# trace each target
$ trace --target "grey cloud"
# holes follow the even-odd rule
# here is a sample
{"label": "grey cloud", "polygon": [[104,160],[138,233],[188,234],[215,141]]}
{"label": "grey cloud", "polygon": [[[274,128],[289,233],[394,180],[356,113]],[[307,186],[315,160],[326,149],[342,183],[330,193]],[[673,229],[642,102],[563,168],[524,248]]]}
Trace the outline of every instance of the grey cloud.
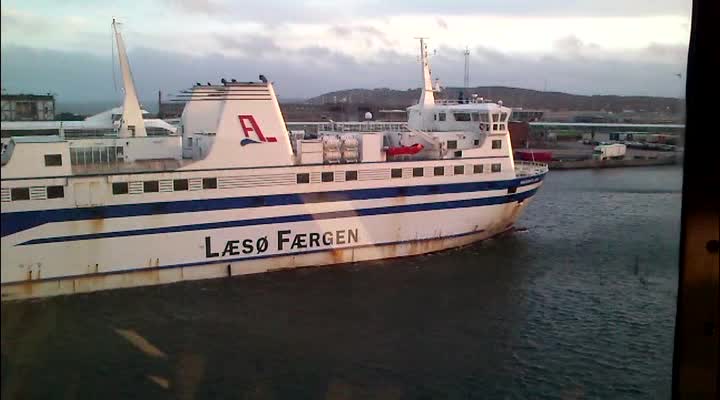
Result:
{"label": "grey cloud", "polygon": [[556,41],[554,44],[557,49],[563,52],[567,52],[576,53],[583,49],[585,45],[580,39],[573,35],[567,36]]}
{"label": "grey cloud", "polygon": [[[158,89],[168,94],[190,86],[195,82],[217,82],[221,77],[252,80],[262,73],[275,82],[279,96],[286,98],[307,98],[330,91],[355,87],[373,88],[382,87],[405,89],[419,86],[420,70],[415,55],[406,55],[386,50],[367,62],[360,62],[349,56],[321,46],[314,46],[296,50],[273,48],[271,54],[283,56],[285,61],[252,55],[229,56],[216,53],[201,57],[193,57],[177,53],[140,48],[131,49],[129,54],[140,97],[154,103]],[[683,71],[682,62],[674,59],[680,49],[651,45],[646,49],[621,58],[608,56],[589,63],[580,59],[553,56],[537,57],[504,53],[482,48],[474,49],[471,59],[471,84],[484,86],[499,85],[551,90],[583,94],[657,95],[675,97],[682,95],[683,86],[674,74]],[[53,92],[58,94],[58,102],[121,100],[121,93],[113,87],[111,57],[99,57],[87,53],[34,50],[18,47],[4,47],[1,63],[4,87],[11,91],[36,92]],[[461,86],[463,74],[462,49],[440,48],[437,56],[432,58],[433,73],[445,86]],[[248,49],[248,43],[240,40],[233,43],[240,49]],[[647,52],[658,54],[655,61],[646,57]]]}
{"label": "grey cloud", "polygon": [[[474,48],[470,60],[471,84],[483,86],[512,86],[539,90],[548,89],[580,94],[605,94],[661,96],[676,97],[681,96],[684,90],[683,84],[676,78],[675,73],[684,72],[684,58],[676,56],[688,50],[683,46],[665,46],[650,45],[644,49],[619,53],[600,49],[594,44],[583,44],[568,39],[568,45],[581,49],[580,53],[588,49],[594,49],[590,63],[588,56],[581,54],[569,55],[558,51],[538,57],[527,54],[506,53],[482,47]],[[442,47],[438,51],[437,56],[431,58],[434,77],[440,78],[441,84],[448,86],[461,86],[462,82],[464,66],[462,50]],[[648,52],[662,54],[655,57],[649,57]]]}
{"label": "grey cloud", "polygon": [[246,53],[261,56],[268,54],[276,53],[281,50],[274,39],[268,36],[253,34],[246,34],[241,36],[228,34],[217,34],[214,36],[223,49],[230,50],[240,50]]}
{"label": "grey cloud", "polygon": [[667,62],[677,62],[684,63],[687,58],[688,53],[688,49],[686,46],[651,43],[648,47],[643,50],[643,54],[652,59]]}
{"label": "grey cloud", "polygon": [[67,52],[10,46],[3,48],[3,56],[0,60],[1,72],[3,79],[3,88],[15,92],[44,93],[56,93],[59,99],[86,99],[90,101],[101,101],[111,98],[114,91],[112,75],[112,66],[110,57],[99,57],[87,53],[73,52]]}
{"label": "grey cloud", "polygon": [[[39,15],[10,12],[3,9],[0,22],[0,26],[2,33],[2,37],[3,53],[5,46],[13,46],[26,40],[31,39],[36,42],[45,43],[45,39],[66,29],[67,18],[62,16],[56,17],[48,17]],[[108,41],[109,38],[108,33],[103,33],[91,31],[75,31],[64,38],[64,45],[68,48],[82,48],[107,49],[109,54]]]}
{"label": "grey cloud", "polygon": [[376,39],[386,45],[391,45],[391,43],[384,32],[372,26],[362,25],[334,25],[329,28],[329,33],[342,38],[349,38],[354,36],[359,37],[365,37],[366,44],[372,44]]}
{"label": "grey cloud", "polygon": [[329,29],[331,34],[344,38],[351,36],[352,32],[352,31],[348,26],[340,25],[334,25]]}
{"label": "grey cloud", "polygon": [[353,9],[352,4],[345,4],[341,7],[334,6],[334,4],[319,2],[309,3],[290,0],[265,0],[261,2],[251,2],[228,0],[182,0],[177,4],[172,0],[165,0],[178,11],[189,14],[202,13],[210,15],[221,20],[237,22],[247,22],[262,23],[271,26],[288,22],[324,22],[342,20],[348,20],[357,14]]}
{"label": "grey cloud", "polygon": [[224,50],[236,50],[248,56],[252,56],[254,59],[266,56],[281,56],[288,60],[288,63],[292,63],[314,61],[322,60],[331,57],[336,61],[340,61],[344,63],[352,62],[353,58],[344,54],[335,51],[326,47],[318,46],[310,46],[297,49],[289,49],[280,47],[274,39],[268,36],[260,35],[245,35],[241,36],[216,34],[215,37]]}
{"label": "grey cloud", "polygon": [[480,46],[479,46],[474,49],[474,53],[481,61],[486,62],[506,62],[507,60],[505,54],[499,51],[492,49]]}
{"label": "grey cloud", "polygon": [[0,18],[0,27],[3,34],[12,34],[36,36],[44,35],[47,31],[60,28],[59,24],[57,20],[28,14],[10,13],[3,9]]}
{"label": "grey cloud", "polygon": [[192,13],[199,13],[211,15],[218,14],[224,9],[220,3],[212,0],[166,0],[165,2],[170,6],[185,12]]}
{"label": "grey cloud", "polygon": [[0,18],[0,28],[3,33],[9,32],[20,27],[26,27],[16,16],[12,15],[7,15],[3,14]]}
{"label": "grey cloud", "polygon": [[689,16],[692,8],[692,0],[606,0],[602,1],[592,0],[576,0],[572,2],[561,0],[530,1],[524,0],[459,0],[451,3],[434,0],[414,0],[411,5],[403,2],[389,2],[382,0],[370,0],[357,10],[370,14],[380,13],[388,15],[492,15],[517,16],[593,17],[653,16],[676,15],[682,15]]}
{"label": "grey cloud", "polygon": [[[172,0],[167,0],[175,9],[191,14],[201,12],[225,20],[258,22],[272,24],[280,22],[309,22],[352,21],[360,17],[368,17],[379,18],[402,15],[446,15],[450,16],[485,15],[555,17],[620,17],[677,15],[690,16],[692,7],[692,0],[603,0],[578,0],[571,2],[563,0],[546,0],[541,2],[524,0],[459,0],[451,3],[434,0],[416,0],[411,3],[401,2],[389,2],[385,0],[359,0],[335,4],[331,2],[297,2],[289,0],[265,0],[261,4],[249,5],[245,2],[237,1],[201,0],[182,0],[178,3]],[[439,19],[438,26],[442,29],[446,29]]]}
{"label": "grey cloud", "polygon": [[436,20],[437,25],[444,30],[446,30],[448,29],[448,25],[446,21],[440,17],[437,17]]}
{"label": "grey cloud", "polygon": [[316,46],[312,46],[310,47],[306,47],[299,50],[298,53],[305,56],[312,57],[327,57],[333,53],[328,48]]}

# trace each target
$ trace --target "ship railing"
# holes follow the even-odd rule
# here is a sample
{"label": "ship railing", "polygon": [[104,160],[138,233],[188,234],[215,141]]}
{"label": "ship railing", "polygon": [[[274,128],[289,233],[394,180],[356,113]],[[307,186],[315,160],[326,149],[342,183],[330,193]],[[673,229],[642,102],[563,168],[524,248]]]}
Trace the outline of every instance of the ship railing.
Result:
{"label": "ship railing", "polygon": [[472,99],[435,99],[435,104],[446,105],[471,104],[479,104],[493,102],[489,99],[477,98]]}
{"label": "ship railing", "polygon": [[406,122],[329,122],[327,123],[321,123],[318,127],[318,131],[323,132],[375,132],[394,131],[399,132],[408,131],[407,124]]}
{"label": "ship railing", "polygon": [[526,161],[519,161],[515,160],[515,171],[517,177],[530,176],[539,175],[548,172],[548,165],[543,163],[538,162]]}

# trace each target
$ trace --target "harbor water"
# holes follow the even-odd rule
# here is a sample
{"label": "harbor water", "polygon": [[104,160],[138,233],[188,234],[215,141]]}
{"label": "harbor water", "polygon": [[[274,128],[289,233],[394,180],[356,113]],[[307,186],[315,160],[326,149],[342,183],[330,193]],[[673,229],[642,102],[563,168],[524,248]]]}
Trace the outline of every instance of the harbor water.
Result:
{"label": "harbor water", "polygon": [[314,399],[523,398],[622,398],[661,399],[670,397],[680,221],[682,170],[676,166],[594,170],[553,171],[519,222],[517,231],[467,247],[424,256],[113,291],[2,304],[2,398],[184,398]]}

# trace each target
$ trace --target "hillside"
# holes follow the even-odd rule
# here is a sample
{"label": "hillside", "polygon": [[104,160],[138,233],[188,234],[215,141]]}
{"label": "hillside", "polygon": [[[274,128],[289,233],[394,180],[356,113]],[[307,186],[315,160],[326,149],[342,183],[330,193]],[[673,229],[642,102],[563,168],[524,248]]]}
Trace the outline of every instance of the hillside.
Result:
{"label": "hillside", "polygon": [[[527,89],[504,87],[477,87],[468,89],[467,94],[475,93],[482,97],[494,100],[502,100],[505,105],[530,109],[539,109],[555,111],[604,111],[621,112],[625,110],[630,110],[644,112],[663,112],[676,113],[680,111],[682,106],[681,100],[676,98],[637,96],[596,95],[589,96],[555,92],[546,92]],[[338,103],[361,104],[371,104],[377,106],[402,108],[415,103],[420,96],[420,89],[400,90],[381,88],[379,89],[351,89],[332,92],[306,100],[311,104],[334,104]],[[461,88],[444,88],[439,97],[450,99],[457,99]]]}

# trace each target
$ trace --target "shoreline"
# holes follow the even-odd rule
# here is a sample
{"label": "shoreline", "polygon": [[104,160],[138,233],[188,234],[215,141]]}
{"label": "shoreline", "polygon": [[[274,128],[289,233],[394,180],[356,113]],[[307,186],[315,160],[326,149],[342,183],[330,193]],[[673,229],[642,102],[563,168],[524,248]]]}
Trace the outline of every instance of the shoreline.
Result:
{"label": "shoreline", "polygon": [[548,162],[549,170],[580,169],[615,168],[650,166],[673,165],[679,162],[678,157],[674,155],[670,156],[653,158],[632,158],[620,159],[598,160],[589,159],[583,160],[555,160]]}

